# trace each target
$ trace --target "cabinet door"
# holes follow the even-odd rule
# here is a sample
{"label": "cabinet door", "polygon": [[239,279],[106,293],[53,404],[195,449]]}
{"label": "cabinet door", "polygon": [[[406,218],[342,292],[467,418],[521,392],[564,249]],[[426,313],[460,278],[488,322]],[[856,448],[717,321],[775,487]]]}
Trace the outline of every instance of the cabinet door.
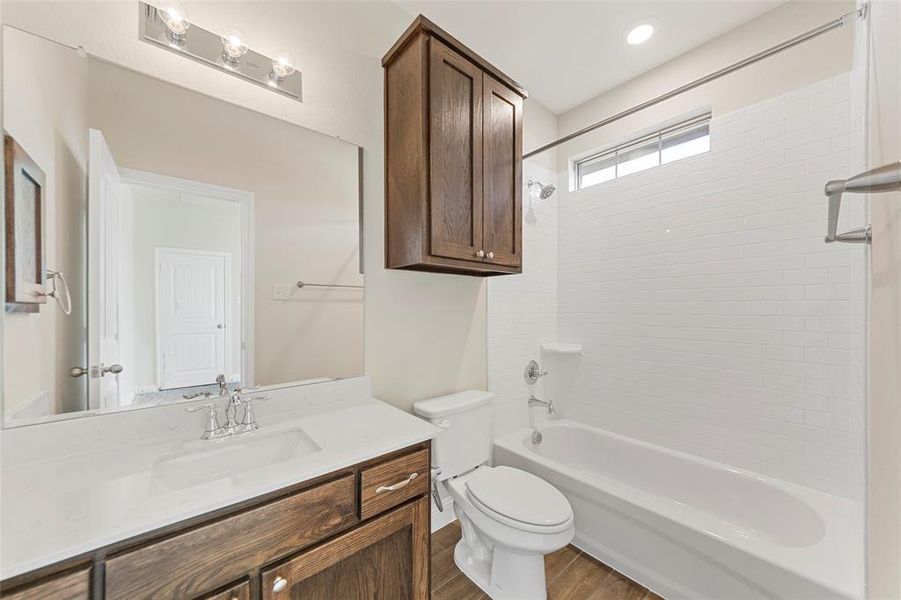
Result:
{"label": "cabinet door", "polygon": [[482,74],[480,69],[433,37],[430,41],[430,67],[429,71],[430,105],[430,156],[429,160],[430,182],[430,251],[432,255],[467,260],[479,260],[477,254],[482,248]]}
{"label": "cabinet door", "polygon": [[429,500],[423,498],[385,514],[280,566],[263,572],[263,600],[371,600],[377,598],[397,600],[426,600],[429,596]]}
{"label": "cabinet door", "polygon": [[522,98],[486,73],[483,84],[483,219],[483,247],[486,254],[486,261],[509,266],[521,266],[522,224]]}

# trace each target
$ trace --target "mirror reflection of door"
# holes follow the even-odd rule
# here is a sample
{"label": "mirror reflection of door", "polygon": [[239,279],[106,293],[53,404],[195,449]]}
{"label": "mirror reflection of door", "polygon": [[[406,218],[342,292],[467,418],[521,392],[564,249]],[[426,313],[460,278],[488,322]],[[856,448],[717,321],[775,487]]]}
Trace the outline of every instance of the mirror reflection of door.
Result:
{"label": "mirror reflection of door", "polygon": [[156,248],[157,346],[157,359],[160,390],[203,385],[215,380],[218,375],[228,373],[226,327],[229,283],[228,279],[230,255],[225,253],[174,248]]}
{"label": "mirror reflection of door", "polygon": [[130,323],[132,378],[129,384],[133,404],[175,400],[201,386],[209,386],[221,373],[230,384],[253,384],[246,340],[252,337],[252,307],[246,300],[252,281],[252,251],[244,240],[248,238],[254,193],[159,174],[123,168],[119,171],[130,192],[129,224],[131,242],[128,261],[130,299],[125,320]]}

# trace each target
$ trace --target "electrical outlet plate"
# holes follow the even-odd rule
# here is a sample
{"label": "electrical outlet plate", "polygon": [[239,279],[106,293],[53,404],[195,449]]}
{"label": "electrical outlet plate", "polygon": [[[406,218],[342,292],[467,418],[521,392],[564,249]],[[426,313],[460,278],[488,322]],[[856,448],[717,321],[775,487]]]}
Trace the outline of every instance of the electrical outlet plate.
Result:
{"label": "electrical outlet plate", "polygon": [[280,300],[289,300],[291,293],[291,288],[289,284],[279,284],[277,283],[272,285],[272,299],[277,301]]}

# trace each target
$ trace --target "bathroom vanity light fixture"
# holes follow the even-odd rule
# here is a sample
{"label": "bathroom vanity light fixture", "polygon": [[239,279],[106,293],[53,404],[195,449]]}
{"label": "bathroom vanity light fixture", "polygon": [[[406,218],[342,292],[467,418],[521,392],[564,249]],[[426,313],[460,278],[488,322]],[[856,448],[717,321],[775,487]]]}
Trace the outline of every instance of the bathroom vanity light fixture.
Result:
{"label": "bathroom vanity light fixture", "polygon": [[629,45],[639,45],[648,41],[655,34],[655,27],[652,23],[645,21],[633,25],[628,31],[626,35],[626,40]]}
{"label": "bathroom vanity light fixture", "polygon": [[302,102],[302,74],[297,70],[295,62],[287,51],[278,51],[274,57],[268,57],[249,48],[246,37],[236,28],[228,28],[220,35],[204,29],[189,21],[185,7],[179,0],[162,0],[158,7],[139,0],[139,38],[144,41],[239,77],[245,80]]}

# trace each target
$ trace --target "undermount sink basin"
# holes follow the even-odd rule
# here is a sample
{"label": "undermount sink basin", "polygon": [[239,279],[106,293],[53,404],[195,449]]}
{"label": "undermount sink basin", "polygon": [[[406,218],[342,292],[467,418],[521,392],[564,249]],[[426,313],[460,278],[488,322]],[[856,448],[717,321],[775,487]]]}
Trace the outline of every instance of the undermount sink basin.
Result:
{"label": "undermount sink basin", "polygon": [[270,433],[260,431],[216,440],[191,442],[193,448],[163,457],[152,466],[151,486],[157,492],[172,491],[193,487],[217,480],[236,476],[320,451],[321,447],[312,440],[303,430],[297,427]]}

